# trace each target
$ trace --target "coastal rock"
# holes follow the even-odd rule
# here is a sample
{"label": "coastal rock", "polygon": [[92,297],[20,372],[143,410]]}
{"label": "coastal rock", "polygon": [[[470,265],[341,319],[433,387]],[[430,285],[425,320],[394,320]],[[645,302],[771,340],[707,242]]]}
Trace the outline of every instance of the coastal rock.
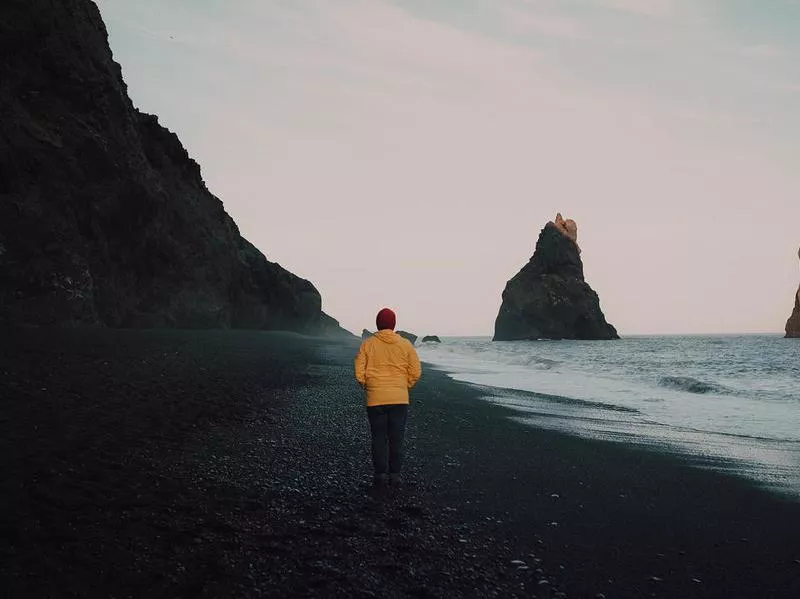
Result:
{"label": "coastal rock", "polygon": [[399,330],[395,332],[402,337],[408,340],[413,345],[414,345],[418,337],[418,336],[408,332],[400,330]]}
{"label": "coastal rock", "polygon": [[423,336],[422,341],[423,343],[428,342],[442,343],[439,337],[435,335],[434,335]]}
{"label": "coastal rock", "polygon": [[[786,338],[800,338],[800,286],[798,290],[795,296],[795,302],[793,311],[786,324]],[[798,250],[798,256],[800,259],[800,250]]]}
{"label": "coastal rock", "polygon": [[559,231],[575,243],[575,244],[580,254],[580,249],[577,243],[577,225],[575,221],[571,219],[564,220],[561,213],[557,213],[555,220],[553,222]]}
{"label": "coastal rock", "polygon": [[175,134],[160,126],[157,117],[137,111],[129,98],[120,68],[109,49],[106,29],[96,5],[88,0],[10,0],[0,4],[0,274],[0,320],[21,324],[44,325],[84,324],[114,327],[245,328],[290,330],[306,334],[348,334],[321,310],[321,297],[314,285],[271,262],[242,236],[220,200],[207,190],[198,165],[188,154]]}
{"label": "coastal rock", "polygon": [[362,340],[364,340],[370,337],[373,333],[366,329],[363,329],[361,335]]}
{"label": "coastal rock", "polygon": [[577,225],[571,220],[564,220],[559,213],[555,221],[547,223],[540,233],[534,254],[530,260],[507,284],[502,297],[502,304],[496,320],[494,340],[499,341],[538,339],[618,339],[617,330],[606,321],[599,304],[599,298],[584,279],[583,266],[577,241]]}

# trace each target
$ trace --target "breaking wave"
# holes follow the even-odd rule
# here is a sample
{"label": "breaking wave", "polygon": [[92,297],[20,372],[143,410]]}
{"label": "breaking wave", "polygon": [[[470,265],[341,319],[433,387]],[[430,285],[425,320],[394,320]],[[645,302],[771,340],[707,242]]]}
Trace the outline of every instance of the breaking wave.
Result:
{"label": "breaking wave", "polygon": [[729,391],[720,385],[702,381],[691,377],[679,376],[664,376],[659,379],[659,385],[663,387],[695,394],[726,393]]}

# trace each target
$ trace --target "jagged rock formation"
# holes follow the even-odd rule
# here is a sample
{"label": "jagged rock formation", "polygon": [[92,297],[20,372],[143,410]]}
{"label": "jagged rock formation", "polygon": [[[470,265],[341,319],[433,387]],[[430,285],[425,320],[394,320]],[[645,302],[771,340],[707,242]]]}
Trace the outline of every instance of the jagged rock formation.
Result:
{"label": "jagged rock formation", "polygon": [[[799,287],[795,297],[795,302],[793,311],[786,324],[786,338],[800,338],[800,287]],[[800,250],[798,250],[798,256],[800,259]]]}
{"label": "jagged rock formation", "polygon": [[502,296],[503,301],[495,323],[494,341],[540,339],[617,339],[618,335],[614,327],[607,323],[600,308],[598,296],[585,281],[580,253],[577,243],[577,227],[572,220],[564,221],[558,213],[555,222],[549,222],[541,231],[533,257],[507,284]]}
{"label": "jagged rock formation", "polygon": [[96,5],[88,0],[5,0],[0,5],[0,320],[21,324],[94,324],[115,327],[229,327],[291,330],[310,334],[345,333],[321,308],[321,296],[312,284],[269,261],[241,235],[220,201],[206,189],[197,163],[189,157],[176,135],[159,125],[157,117],[139,112],[130,101],[120,70],[108,47],[107,32]]}
{"label": "jagged rock formation", "polygon": [[362,340],[364,340],[370,337],[373,333],[366,329],[363,329],[361,335]]}
{"label": "jagged rock formation", "polygon": [[422,337],[422,341],[423,343],[428,342],[441,343],[441,341],[439,337],[435,335],[430,335]]}
{"label": "jagged rock formation", "polygon": [[577,243],[577,225],[575,221],[571,219],[564,220],[561,213],[557,213],[555,220],[553,222],[557,229],[574,242],[580,254],[580,248]]}
{"label": "jagged rock formation", "polygon": [[408,340],[413,345],[414,345],[418,337],[418,336],[408,332],[401,330],[399,330],[395,332],[402,337]]}

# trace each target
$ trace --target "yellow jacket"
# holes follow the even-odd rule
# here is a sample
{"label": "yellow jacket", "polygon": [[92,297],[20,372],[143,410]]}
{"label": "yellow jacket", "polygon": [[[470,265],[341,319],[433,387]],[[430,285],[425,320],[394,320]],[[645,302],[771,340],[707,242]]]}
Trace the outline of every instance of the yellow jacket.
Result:
{"label": "yellow jacket", "polygon": [[390,329],[385,329],[374,334],[362,342],[354,362],[356,379],[366,390],[366,398],[367,406],[372,406],[409,403],[409,389],[413,387],[421,376],[421,365],[413,345]]}

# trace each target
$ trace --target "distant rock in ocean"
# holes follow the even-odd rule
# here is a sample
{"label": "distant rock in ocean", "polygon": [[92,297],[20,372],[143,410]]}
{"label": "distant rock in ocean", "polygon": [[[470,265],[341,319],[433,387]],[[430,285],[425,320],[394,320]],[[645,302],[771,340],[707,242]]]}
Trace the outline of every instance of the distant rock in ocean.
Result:
{"label": "distant rock in ocean", "polygon": [[441,341],[439,337],[435,335],[427,335],[429,336],[424,336],[421,341],[422,343],[428,342],[441,343]]}
{"label": "distant rock in ocean", "polygon": [[[798,290],[795,296],[795,302],[793,311],[786,324],[786,338],[800,338],[800,286]],[[800,249],[798,252],[798,256],[800,259]]]}
{"label": "distant rock in ocean", "polygon": [[402,337],[408,340],[413,345],[415,344],[418,337],[418,336],[408,332],[401,330],[399,330],[395,332]]}
{"label": "distant rock in ocean", "polygon": [[[395,332],[400,336],[410,341],[412,345],[417,341],[417,336],[411,333],[399,330]],[[363,329],[361,336],[362,340],[369,337],[374,334],[367,329]]]}
{"label": "distant rock in ocean", "polygon": [[106,29],[96,5],[88,0],[20,0],[0,3],[0,252],[0,320],[18,324],[48,325],[83,324],[117,327],[245,328],[290,330],[310,334],[350,335],[321,310],[321,297],[314,285],[271,262],[242,236],[220,200],[206,189],[198,164],[190,158],[177,136],[160,125],[157,117],[139,112],[130,101],[120,68],[109,50]]}
{"label": "distant rock in ocean", "polygon": [[573,220],[564,220],[559,213],[553,222],[548,222],[541,232],[532,258],[507,284],[502,297],[502,304],[496,320],[494,341],[541,339],[618,339],[617,330],[607,322],[600,308],[598,296],[585,281],[582,262],[577,241],[577,226]]}

